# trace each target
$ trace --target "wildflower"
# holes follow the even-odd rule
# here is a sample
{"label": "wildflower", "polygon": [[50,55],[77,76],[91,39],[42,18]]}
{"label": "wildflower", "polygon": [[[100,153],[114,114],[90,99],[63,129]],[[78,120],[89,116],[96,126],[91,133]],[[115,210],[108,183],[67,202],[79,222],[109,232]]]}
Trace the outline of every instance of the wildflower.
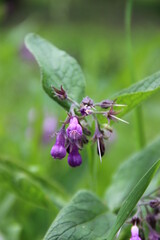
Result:
{"label": "wildflower", "polygon": [[81,105],[80,111],[82,116],[86,116],[92,114],[93,112],[92,108],[90,106],[84,105],[82,107]]}
{"label": "wildflower", "polygon": [[87,96],[88,97],[85,97],[82,101],[80,105],[80,112],[82,116],[86,116],[92,114],[93,114],[93,110],[92,107],[93,109],[93,104],[94,104],[93,100]]}
{"label": "wildflower", "polygon": [[93,101],[92,99],[87,96],[88,97],[83,98],[82,102],[80,102],[84,105],[88,105],[87,106],[93,107],[94,102]]}
{"label": "wildflower", "polygon": [[83,131],[82,133],[82,128],[78,121],[77,117],[71,117],[70,120],[69,125],[66,131],[67,133],[68,138],[73,142],[74,140],[78,140],[81,139],[82,135]]}
{"label": "wildflower", "polygon": [[130,240],[141,240],[141,238],[139,236],[139,230],[137,226],[135,224],[133,227],[132,225],[131,232],[131,236]]}
{"label": "wildflower", "polygon": [[[148,239],[151,240],[159,240],[160,238],[160,234],[156,232],[156,228],[157,222],[158,218],[157,220],[157,215],[156,211],[153,213],[149,213],[146,218],[147,223],[149,230],[149,234]],[[154,204],[153,205],[155,210],[157,209],[155,207]],[[153,199],[152,201],[154,201]]]}
{"label": "wildflower", "polygon": [[50,142],[51,138],[51,135],[52,137],[55,133],[57,126],[57,119],[55,117],[51,116],[46,116],[43,123],[43,132],[42,136],[43,144],[46,144]]}
{"label": "wildflower", "polygon": [[106,109],[113,106],[115,103],[114,101],[110,100],[106,100],[102,101],[99,105],[100,107]]}
{"label": "wildflower", "polygon": [[[91,134],[91,124],[89,124],[85,118],[86,116],[91,115],[96,124],[94,136],[93,136],[92,140],[97,143],[97,152],[100,158],[101,163],[102,161],[102,157],[105,152],[105,146],[104,141],[109,139],[113,131],[110,125],[111,120],[115,121],[119,120],[127,122],[121,119],[116,116],[119,112],[114,111],[113,107],[126,106],[124,105],[118,104],[114,101],[110,100],[104,100],[100,103],[96,103],[90,98],[88,96],[83,99],[80,104],[75,101],[69,97],[61,85],[60,89],[53,87],[56,98],[57,96],[61,100],[67,99],[71,104],[67,119],[65,121],[63,124],[64,127],[58,132],[55,145],[51,148],[51,155],[55,158],[61,159],[65,156],[67,151],[69,153],[68,160],[69,165],[73,167],[79,166],[82,162],[81,156],[78,151],[84,148],[82,147],[89,142],[89,137]],[[97,114],[107,117],[108,121],[108,124],[105,124],[102,131],[101,129],[99,121],[100,118],[97,117]],[[95,106],[98,106],[105,109],[109,108],[108,111],[97,110]],[[82,116],[77,116],[76,113],[81,113]],[[65,134],[65,126],[68,125],[68,126]]]}
{"label": "wildflower", "polygon": [[104,109],[106,109],[114,107],[114,106],[119,107],[124,107],[127,105],[123,104],[118,104],[117,105],[116,100],[111,100],[105,99],[107,100],[104,100],[99,103],[95,103],[94,106],[98,106]]}
{"label": "wildflower", "polygon": [[101,163],[102,161],[102,156],[104,155],[105,151],[104,138],[102,129],[101,131],[97,122],[96,124],[96,129],[93,137],[93,141],[97,141],[97,152],[100,158]]}
{"label": "wildflower", "polygon": [[159,240],[160,238],[160,234],[159,234],[155,231],[153,229],[151,230],[150,230],[148,238],[150,240]]}
{"label": "wildflower", "polygon": [[65,130],[64,125],[59,132],[57,134],[56,142],[54,146],[52,147],[51,152],[51,156],[56,159],[62,159],[66,156],[65,141]]}
{"label": "wildflower", "polygon": [[156,207],[160,206],[160,201],[157,199],[153,200],[151,200],[149,204],[151,208],[158,208]]}
{"label": "wildflower", "polygon": [[110,120],[117,121],[118,121],[118,120],[127,124],[128,124],[128,122],[116,116],[117,115],[121,112],[119,111],[114,111],[112,107],[110,110],[104,113],[104,116],[106,116],[108,120],[109,125],[110,124]]}
{"label": "wildflower", "polygon": [[80,165],[81,165],[82,161],[81,155],[79,154],[78,147],[76,145],[72,145],[74,146],[70,147],[68,158],[68,164],[72,167],[76,167]]}
{"label": "wildflower", "polygon": [[67,96],[66,92],[63,88],[62,85],[60,89],[60,90],[56,88],[54,86],[52,87],[55,93],[55,97],[56,96],[61,100],[63,100],[67,98]]}

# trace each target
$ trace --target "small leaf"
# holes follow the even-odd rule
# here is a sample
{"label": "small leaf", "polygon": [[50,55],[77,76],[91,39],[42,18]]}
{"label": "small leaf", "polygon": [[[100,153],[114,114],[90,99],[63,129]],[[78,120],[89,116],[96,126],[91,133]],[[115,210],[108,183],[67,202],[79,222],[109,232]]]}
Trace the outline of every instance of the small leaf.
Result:
{"label": "small leaf", "polygon": [[138,105],[149,97],[153,94],[160,90],[160,72],[158,72],[154,74],[135,84],[126,89],[123,90],[111,98],[116,99],[117,99],[116,103],[122,104],[126,104],[127,105],[119,115],[119,116],[123,116],[134,108],[138,106]]}
{"label": "small leaf", "polygon": [[55,207],[59,209],[60,208],[64,205],[68,196],[59,184],[58,184],[54,182],[50,182],[47,180],[39,176],[34,173],[32,173],[18,163],[13,161],[9,159],[0,157],[0,184],[2,188],[3,184],[6,187],[24,200],[29,202],[35,204],[40,207],[47,208],[51,207],[55,208]]}
{"label": "small leaf", "polygon": [[30,52],[34,55],[40,67],[42,76],[42,83],[44,89],[48,95],[62,106],[68,110],[70,106],[70,102],[67,100],[60,100],[59,98],[55,97],[52,86],[60,90],[61,84],[67,93],[67,95],[75,101],[80,102],[84,96],[85,84],[85,80],[81,69],[79,65],[76,60],[65,52],[57,48],[46,40],[35,34],[31,33],[32,34],[27,35],[25,41],[26,45]]}
{"label": "small leaf", "polygon": [[121,204],[128,195],[131,190],[133,189],[136,184],[141,178],[158,159],[160,159],[160,138],[156,140],[148,146],[143,150],[132,156],[127,160],[123,163],[120,166],[115,174],[114,174],[112,182],[109,188],[107,189],[105,198],[107,202],[107,204],[112,211],[118,209],[121,205]]}
{"label": "small leaf", "polygon": [[109,212],[106,207],[96,196],[91,193],[87,191],[79,191],[67,206],[62,209],[49,229],[44,239],[47,240],[52,240],[63,239],[76,240],[81,239],[86,240],[105,239],[107,233],[115,220],[115,215]]}
{"label": "small leaf", "polygon": [[135,186],[126,199],[123,204],[118,213],[116,221],[112,227],[106,239],[108,240],[112,240],[120,228],[124,223],[127,219],[141,197],[152,179],[155,173],[158,169],[160,165],[160,160],[158,160],[149,170],[140,180]]}

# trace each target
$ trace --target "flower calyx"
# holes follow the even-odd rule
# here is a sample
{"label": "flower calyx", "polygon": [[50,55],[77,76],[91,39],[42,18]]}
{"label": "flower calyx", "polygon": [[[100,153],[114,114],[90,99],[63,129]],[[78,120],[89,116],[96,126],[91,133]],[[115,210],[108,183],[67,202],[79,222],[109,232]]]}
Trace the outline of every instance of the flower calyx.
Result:
{"label": "flower calyx", "polygon": [[104,136],[103,132],[100,128],[98,123],[96,121],[96,128],[93,138],[93,142],[97,142],[97,152],[100,158],[100,162],[102,162],[102,157],[105,153],[105,147],[104,140]]}
{"label": "flower calyx", "polygon": [[62,88],[62,84],[60,88],[61,89],[58,89],[53,86],[52,87],[54,91],[56,98],[57,96],[60,100],[64,100],[67,99],[67,94],[63,87]]}

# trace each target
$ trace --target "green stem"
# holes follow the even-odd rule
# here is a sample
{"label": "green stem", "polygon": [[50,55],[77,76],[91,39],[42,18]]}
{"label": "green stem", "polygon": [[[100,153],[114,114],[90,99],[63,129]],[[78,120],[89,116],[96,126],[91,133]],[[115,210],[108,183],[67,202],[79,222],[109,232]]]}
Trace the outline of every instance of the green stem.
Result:
{"label": "green stem", "polygon": [[131,23],[132,11],[132,7],[133,3],[132,0],[127,0],[125,14],[125,20],[126,36],[127,50],[129,66],[130,74],[130,79],[129,84],[135,82],[135,77],[134,66],[132,53],[132,49],[131,32]]}
{"label": "green stem", "polygon": [[[132,46],[131,35],[131,22],[132,12],[133,0],[127,0],[126,4],[125,17],[126,36],[128,58],[130,74],[130,84],[134,83],[136,78],[135,77],[135,73],[134,69],[135,69],[134,65],[133,56]],[[144,147],[145,143],[145,134],[143,120],[143,116],[142,107],[138,107],[135,111],[136,123],[136,127],[137,137],[139,145],[140,148]]]}
{"label": "green stem", "polygon": [[94,192],[96,192],[97,186],[97,163],[96,159],[97,160],[95,156],[96,156],[95,151],[95,145],[91,145],[93,146],[88,146],[88,155],[90,172],[91,186],[91,190]]}

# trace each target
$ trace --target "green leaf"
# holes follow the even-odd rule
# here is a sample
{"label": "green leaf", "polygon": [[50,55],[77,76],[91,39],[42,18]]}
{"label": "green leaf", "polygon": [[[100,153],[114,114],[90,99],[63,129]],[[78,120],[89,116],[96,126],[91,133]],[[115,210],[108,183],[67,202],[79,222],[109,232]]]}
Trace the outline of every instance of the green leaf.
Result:
{"label": "green leaf", "polygon": [[149,97],[153,94],[160,90],[160,72],[158,72],[154,74],[135,84],[126,89],[123,90],[111,98],[116,99],[117,99],[117,103],[121,104],[125,104],[127,105],[119,115],[119,116],[123,116],[134,108],[138,106],[138,105]]}
{"label": "green leaf", "polygon": [[107,233],[115,220],[115,215],[109,212],[106,207],[96,196],[91,193],[87,191],[79,191],[67,206],[62,209],[49,229],[44,239],[47,240],[55,240],[62,239],[77,240],[81,239],[86,240],[105,239]]}
{"label": "green leaf", "polygon": [[160,160],[158,160],[148,171],[140,180],[135,186],[126,199],[123,204],[118,213],[116,221],[112,227],[106,239],[108,240],[112,240],[120,228],[124,223],[127,219],[141,197],[152,179],[155,173],[158,169],[160,165]]}
{"label": "green leaf", "polygon": [[51,182],[48,180],[39,176],[36,174],[29,171],[18,163],[9,159],[0,157],[0,185],[6,187],[9,191],[13,191],[15,193],[24,200],[33,204],[36,204],[36,206],[44,208],[61,208],[65,204],[68,197],[62,187],[58,184],[54,182]]}
{"label": "green leaf", "polygon": [[106,193],[105,198],[107,202],[107,204],[112,211],[118,209],[121,205],[121,204],[128,195],[131,190],[141,178],[158,159],[160,159],[160,138],[156,140],[144,149],[130,157],[130,158],[120,165],[120,166],[114,175],[110,186],[107,190]]}
{"label": "green leaf", "polygon": [[53,92],[52,86],[60,89],[61,84],[67,93],[67,95],[75,101],[80,102],[84,96],[85,84],[85,80],[81,69],[79,65],[76,60],[65,52],[57,48],[46,40],[35,34],[32,33],[26,36],[25,41],[27,47],[32,54],[33,54],[39,65],[41,70],[42,80],[43,87],[47,94],[62,106],[68,110],[70,106],[70,102],[67,100],[61,100],[56,97]]}

